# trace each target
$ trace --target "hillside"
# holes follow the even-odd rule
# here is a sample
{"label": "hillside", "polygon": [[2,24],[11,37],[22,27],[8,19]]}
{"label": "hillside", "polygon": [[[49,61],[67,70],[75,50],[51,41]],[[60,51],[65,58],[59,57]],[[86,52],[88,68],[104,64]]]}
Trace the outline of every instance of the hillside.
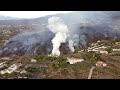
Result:
{"label": "hillside", "polygon": [[[35,56],[28,54],[21,57],[15,56],[9,58],[9,61],[7,61],[7,65],[6,68],[15,63],[21,63],[22,65],[19,69],[11,74],[8,74],[0,75],[0,78],[16,78],[16,79],[21,77],[25,78],[46,79],[87,79],[89,74],[90,69],[93,65],[95,68],[93,71],[91,79],[119,79],[120,77],[120,71],[119,67],[120,65],[119,58],[120,52],[115,52],[113,51],[108,54],[97,54],[93,52],[88,52],[85,50],[82,51],[80,53],[80,51],[73,53],[75,54],[70,54],[64,55],[60,57],[52,57],[45,55],[33,55]],[[71,64],[67,62],[67,58],[72,58],[72,57],[76,58],[85,59],[83,60],[85,61],[74,64]],[[115,48],[117,48],[118,44],[115,44],[117,42],[114,42],[114,45],[112,44],[113,42],[105,41],[101,41],[101,45],[105,44],[105,42],[110,43],[111,43],[110,45]],[[101,61],[107,64],[108,65],[104,67],[100,66],[96,66],[96,63],[99,61]],[[26,72],[22,74],[22,73],[19,72],[22,70],[26,70]],[[5,61],[6,60],[1,58],[1,62]],[[2,71],[2,68],[1,69]]]}
{"label": "hillside", "polygon": [[[41,79],[86,79],[88,78],[91,67],[95,67],[92,74],[91,79],[119,79],[120,75],[119,67],[120,61],[119,62],[120,54],[120,50],[119,52],[120,44],[120,12],[118,11],[111,12],[105,11],[107,12],[100,11],[98,12],[93,11],[89,12],[74,12],[66,14],[61,14],[51,15],[43,17],[32,19],[13,20],[9,19],[5,20],[0,20],[0,64],[0,74],[0,78],[27,78],[32,79],[30,78]],[[64,23],[68,28],[68,36],[65,43],[60,44],[60,56],[58,57],[48,56],[51,54],[53,47],[52,41],[51,40],[57,35],[47,28],[49,18],[53,17],[54,16],[60,17],[63,21],[60,22]],[[72,53],[69,48],[69,39],[73,40],[74,44],[75,52]],[[83,59],[84,61],[75,64],[71,64],[68,62],[68,58],[73,59],[71,60]],[[14,68],[18,67],[17,70],[16,70],[11,73],[8,68],[12,65],[16,67]],[[101,48],[106,47],[108,48],[104,50],[101,50],[97,49],[103,47]],[[106,66],[101,66],[100,62],[104,62]],[[95,65],[99,62],[100,66]],[[119,51],[113,51],[117,49]],[[10,73],[12,74],[7,74]]]}
{"label": "hillside", "polygon": [[20,20],[20,18],[15,18],[13,17],[0,15],[0,20]]}

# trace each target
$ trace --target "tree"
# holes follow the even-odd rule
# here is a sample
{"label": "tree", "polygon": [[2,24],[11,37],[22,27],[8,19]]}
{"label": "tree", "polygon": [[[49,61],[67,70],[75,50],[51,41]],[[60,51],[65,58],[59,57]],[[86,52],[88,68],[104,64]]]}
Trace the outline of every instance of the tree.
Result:
{"label": "tree", "polygon": [[113,52],[112,51],[112,49],[113,48],[110,47],[106,48],[106,51],[109,53]]}

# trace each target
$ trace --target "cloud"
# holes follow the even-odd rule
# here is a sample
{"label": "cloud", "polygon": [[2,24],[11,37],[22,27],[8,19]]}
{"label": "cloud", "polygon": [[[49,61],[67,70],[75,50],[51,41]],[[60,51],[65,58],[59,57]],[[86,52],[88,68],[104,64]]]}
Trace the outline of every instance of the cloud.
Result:
{"label": "cloud", "polygon": [[11,17],[24,18],[35,18],[44,16],[49,15],[60,13],[68,13],[72,11],[0,11],[0,15],[11,16]]}

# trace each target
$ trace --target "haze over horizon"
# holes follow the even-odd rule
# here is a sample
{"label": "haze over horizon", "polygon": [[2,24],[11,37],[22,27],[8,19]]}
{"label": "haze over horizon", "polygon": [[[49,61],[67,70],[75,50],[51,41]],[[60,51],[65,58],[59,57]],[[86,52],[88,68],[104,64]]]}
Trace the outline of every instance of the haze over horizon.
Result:
{"label": "haze over horizon", "polygon": [[26,19],[35,18],[42,17],[47,15],[51,15],[61,13],[65,13],[74,12],[72,11],[0,11],[0,15],[5,16],[13,17],[18,18],[28,18]]}

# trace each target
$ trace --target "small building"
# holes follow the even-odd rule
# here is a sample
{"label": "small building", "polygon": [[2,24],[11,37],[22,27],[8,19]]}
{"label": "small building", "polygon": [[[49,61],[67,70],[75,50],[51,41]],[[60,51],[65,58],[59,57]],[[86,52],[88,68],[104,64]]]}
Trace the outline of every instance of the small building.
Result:
{"label": "small building", "polygon": [[22,74],[28,72],[25,70],[23,70],[19,72]]}
{"label": "small building", "polygon": [[2,57],[4,58],[0,58],[3,60],[12,60],[8,57]]}
{"label": "small building", "polygon": [[33,63],[36,63],[38,61],[34,59],[31,59],[32,64]]}
{"label": "small building", "polygon": [[16,70],[13,72],[20,73],[20,70]]}
{"label": "small building", "polygon": [[102,50],[104,51],[108,48],[104,46],[103,46],[102,47],[98,47],[99,50]]}
{"label": "small building", "polygon": [[119,45],[120,45],[120,42],[117,42],[114,44]]}
{"label": "small building", "polygon": [[17,68],[17,69],[21,67],[23,65],[20,63],[15,63],[15,64]]}
{"label": "small building", "polygon": [[101,54],[108,54],[108,52],[106,51],[100,51]]}
{"label": "small building", "polygon": [[99,52],[99,50],[93,49],[92,50],[88,50],[88,52]]}
{"label": "small building", "polygon": [[79,59],[75,58],[71,57],[73,58],[67,58],[67,62],[70,62],[68,63],[73,64],[84,61],[83,59]]}
{"label": "small building", "polygon": [[120,49],[112,49],[112,51],[120,51]]}
{"label": "small building", "polygon": [[99,40],[96,42],[99,43],[101,41]]}
{"label": "small building", "polygon": [[99,60],[96,64],[97,67],[106,67],[108,65],[104,62],[100,61]]}
{"label": "small building", "polygon": [[0,63],[0,68],[2,68],[7,65],[5,60],[4,62]]}
{"label": "small building", "polygon": [[81,50],[79,51],[77,52],[79,53],[84,51],[85,50]]}
{"label": "small building", "polygon": [[27,79],[27,77],[18,77],[18,79]]}

